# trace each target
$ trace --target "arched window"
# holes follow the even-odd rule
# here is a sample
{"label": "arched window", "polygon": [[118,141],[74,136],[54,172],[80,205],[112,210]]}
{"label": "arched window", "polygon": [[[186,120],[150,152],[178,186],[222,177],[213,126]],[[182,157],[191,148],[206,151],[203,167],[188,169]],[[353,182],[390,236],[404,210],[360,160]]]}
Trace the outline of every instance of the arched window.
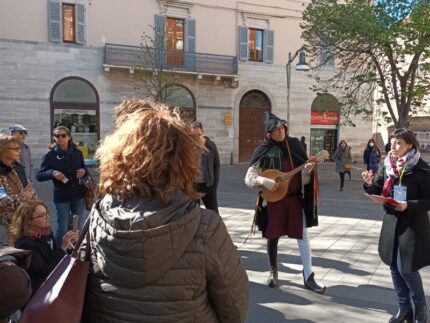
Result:
{"label": "arched window", "polygon": [[63,125],[70,129],[74,141],[82,151],[85,159],[91,159],[94,155],[99,137],[100,120],[99,115],[99,96],[94,86],[85,79],[77,77],[68,77],[57,82],[52,89],[50,98],[51,108],[51,121],[52,129],[60,125]]}
{"label": "arched window", "polygon": [[190,121],[195,121],[196,117],[195,99],[191,92],[185,87],[181,85],[174,84],[167,87],[166,88],[163,93],[163,101],[172,108],[177,106],[180,110],[180,114],[183,119]]}
{"label": "arched window", "polygon": [[263,107],[270,108],[271,104],[269,99],[266,94],[260,91],[256,90],[252,90],[248,92],[242,97],[242,98],[240,102],[240,107]]}

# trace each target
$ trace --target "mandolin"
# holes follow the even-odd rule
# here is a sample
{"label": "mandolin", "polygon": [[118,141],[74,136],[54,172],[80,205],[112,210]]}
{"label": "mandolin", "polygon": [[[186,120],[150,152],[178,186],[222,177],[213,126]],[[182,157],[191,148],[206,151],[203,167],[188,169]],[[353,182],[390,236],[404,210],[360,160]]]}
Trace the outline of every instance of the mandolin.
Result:
{"label": "mandolin", "polygon": [[276,202],[282,199],[287,194],[289,185],[292,178],[303,169],[308,162],[320,162],[325,160],[329,158],[329,154],[327,150],[323,150],[314,157],[304,163],[300,166],[286,173],[278,170],[272,169],[268,169],[262,172],[260,176],[274,180],[280,185],[276,191],[271,191],[263,186],[261,187],[262,195],[265,200],[269,202]]}

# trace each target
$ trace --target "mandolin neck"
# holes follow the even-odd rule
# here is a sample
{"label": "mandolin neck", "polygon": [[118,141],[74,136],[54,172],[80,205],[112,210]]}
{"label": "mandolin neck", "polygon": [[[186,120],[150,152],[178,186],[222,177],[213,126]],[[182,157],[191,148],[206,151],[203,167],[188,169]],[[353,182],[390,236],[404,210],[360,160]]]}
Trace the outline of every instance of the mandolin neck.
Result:
{"label": "mandolin neck", "polygon": [[282,176],[278,178],[278,182],[281,182],[286,180],[290,178],[302,170],[308,162],[307,160],[305,163],[292,170],[288,172]]}

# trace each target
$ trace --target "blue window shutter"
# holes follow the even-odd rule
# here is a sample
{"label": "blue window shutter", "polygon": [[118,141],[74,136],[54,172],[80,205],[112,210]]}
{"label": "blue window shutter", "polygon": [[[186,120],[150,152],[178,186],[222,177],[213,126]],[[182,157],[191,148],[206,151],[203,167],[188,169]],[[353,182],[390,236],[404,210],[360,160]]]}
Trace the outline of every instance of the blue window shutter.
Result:
{"label": "blue window shutter", "polygon": [[166,16],[157,14],[154,17],[154,36],[153,41],[154,39],[153,47],[154,45],[155,64],[154,68],[159,69],[163,68],[166,64],[167,60],[166,43]]}
{"label": "blue window shutter", "polygon": [[188,70],[193,71],[197,70],[196,69],[196,56],[195,52],[196,48],[195,42],[196,38],[196,22],[194,19],[186,18],[185,21],[185,31],[184,29],[185,37],[185,66]]}
{"label": "blue window shutter", "polygon": [[61,0],[49,0],[48,5],[49,32],[49,41],[54,42],[62,42],[62,7]]}
{"label": "blue window shutter", "polygon": [[196,23],[194,19],[185,18],[185,51],[190,52],[195,52],[195,48],[196,28]]}
{"label": "blue window shutter", "polygon": [[244,26],[239,26],[239,60],[244,61],[248,61],[249,57],[248,44],[248,27]]}
{"label": "blue window shutter", "polygon": [[82,4],[76,4],[76,20],[75,18],[76,24],[76,43],[81,44],[85,44],[85,35],[86,31],[85,24],[85,13],[86,7]]}
{"label": "blue window shutter", "polygon": [[272,30],[266,29],[264,30],[263,45],[263,59],[265,63],[269,64],[273,64],[274,46],[274,31]]}

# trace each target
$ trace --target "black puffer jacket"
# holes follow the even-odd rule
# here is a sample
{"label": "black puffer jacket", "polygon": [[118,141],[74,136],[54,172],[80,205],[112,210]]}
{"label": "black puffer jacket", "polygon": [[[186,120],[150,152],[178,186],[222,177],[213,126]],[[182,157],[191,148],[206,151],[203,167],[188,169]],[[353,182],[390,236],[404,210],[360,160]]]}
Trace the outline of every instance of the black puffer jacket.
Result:
{"label": "black puffer jacket", "polygon": [[92,253],[92,268],[90,272],[83,322],[123,323],[128,322],[193,322],[204,323],[217,322],[234,323],[244,322],[248,303],[248,280],[237,251],[220,216],[214,212],[202,209],[185,195],[179,194],[169,203],[164,205],[150,199],[136,199],[123,204],[109,195],[93,207],[90,229]]}

